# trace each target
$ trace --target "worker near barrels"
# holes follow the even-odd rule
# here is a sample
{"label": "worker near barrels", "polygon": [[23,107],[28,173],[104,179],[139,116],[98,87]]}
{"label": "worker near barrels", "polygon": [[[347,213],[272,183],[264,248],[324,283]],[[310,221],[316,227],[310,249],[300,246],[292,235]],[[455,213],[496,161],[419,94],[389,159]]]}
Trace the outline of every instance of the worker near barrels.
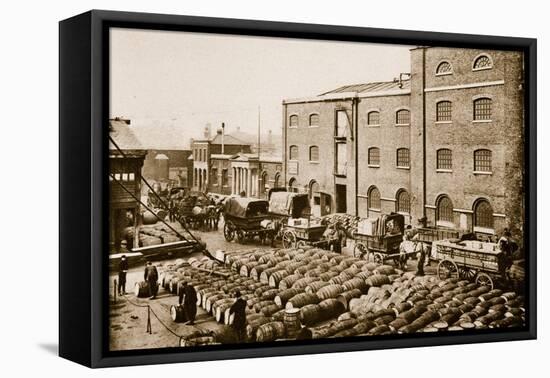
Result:
{"label": "worker near barrels", "polygon": [[241,294],[238,289],[235,293],[236,302],[230,307],[229,314],[234,316],[232,326],[236,334],[237,342],[244,342],[246,333],[246,301],[241,298]]}
{"label": "worker near barrels", "polygon": [[184,281],[180,289],[179,294],[179,303],[183,308],[185,316],[187,320],[186,324],[193,325],[196,316],[197,308],[197,294],[195,288],[191,285]]}
{"label": "worker near barrels", "polygon": [[150,295],[150,299],[155,299],[157,293],[158,287],[157,283],[158,279],[158,273],[157,268],[150,262],[152,261],[148,261],[145,268],[144,275],[144,279],[148,284],[149,291]]}
{"label": "worker near barrels", "polygon": [[128,262],[126,259],[126,255],[122,255],[119,264],[118,279],[119,277],[118,290],[118,294],[121,295],[125,295],[126,293],[125,289],[126,287],[126,277],[128,270]]}

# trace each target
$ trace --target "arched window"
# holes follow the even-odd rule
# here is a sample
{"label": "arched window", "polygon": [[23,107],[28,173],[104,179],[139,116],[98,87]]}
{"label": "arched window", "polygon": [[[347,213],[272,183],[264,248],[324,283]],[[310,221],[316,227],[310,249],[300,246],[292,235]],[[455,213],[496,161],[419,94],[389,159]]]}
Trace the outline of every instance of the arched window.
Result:
{"label": "arched window", "polygon": [[453,206],[452,202],[449,197],[444,195],[440,197],[437,203],[437,213],[436,218],[438,222],[444,222],[453,223]]}
{"label": "arched window", "polygon": [[492,68],[492,61],[489,56],[485,55],[482,55],[477,57],[474,61],[473,66],[473,70],[479,70],[488,69]]}
{"label": "arched window", "polygon": [[278,188],[280,183],[280,173],[276,173],[276,174],[274,178],[274,188]]}
{"label": "arched window", "polygon": [[311,199],[315,193],[318,193],[320,188],[318,183],[314,180],[313,179],[310,183],[309,188],[309,198]]}
{"label": "arched window", "polygon": [[406,213],[410,213],[410,197],[407,191],[403,189],[399,191],[398,191],[396,199],[396,210],[397,212]]}
{"label": "arched window", "polygon": [[410,114],[409,110],[403,109],[396,112],[396,124],[399,125],[410,125]]}
{"label": "arched window", "polygon": [[289,127],[298,127],[298,116],[296,115],[291,115],[289,118]]}
{"label": "arched window", "polygon": [[475,151],[474,152],[474,171],[479,172],[492,172],[492,151],[485,149],[480,149]]}
{"label": "arched window", "polygon": [[309,125],[310,127],[314,127],[319,125],[319,114],[311,114],[309,117]]}
{"label": "arched window", "polygon": [[319,160],[319,147],[317,146],[310,146],[309,151],[309,161],[316,162],[320,161]]}
{"label": "arched window", "polygon": [[449,62],[445,61],[443,61],[437,66],[436,73],[438,75],[443,75],[452,74],[452,66]]}
{"label": "arched window", "polygon": [[288,183],[289,192],[290,191],[292,192],[297,190],[297,180],[295,178],[291,178]]}
{"label": "arched window", "polygon": [[291,145],[289,151],[289,160],[297,160],[298,158],[298,146],[294,145]]}
{"label": "arched window", "polygon": [[441,101],[436,104],[436,122],[451,121],[452,119],[452,103],[449,101]]}
{"label": "arched window", "polygon": [[475,100],[473,104],[474,105],[473,114],[474,112],[473,119],[476,120],[491,120],[492,110],[492,100],[489,98],[480,98]]}
{"label": "arched window", "polygon": [[493,211],[492,207],[488,201],[483,199],[478,201],[474,205],[474,227],[477,227],[489,229],[494,229]]}
{"label": "arched window", "polygon": [[368,193],[368,206],[369,210],[373,210],[378,211],[381,209],[381,202],[380,193],[377,187],[373,186],[374,187],[371,187]]}
{"label": "arched window", "polygon": [[380,113],[377,111],[372,111],[368,113],[367,118],[367,124],[376,126],[380,125]]}
{"label": "arched window", "polygon": [[440,149],[438,150],[437,151],[437,169],[450,170],[452,169],[452,151],[449,149]]}
{"label": "arched window", "polygon": [[410,154],[409,149],[405,148],[401,148],[397,149],[397,167],[408,168],[410,167]]}
{"label": "arched window", "polygon": [[368,165],[379,166],[380,164],[380,149],[376,147],[372,147],[368,149]]}
{"label": "arched window", "polygon": [[260,192],[263,193],[266,191],[266,185],[268,185],[268,176],[267,172],[264,171],[262,174],[261,179],[261,185]]}

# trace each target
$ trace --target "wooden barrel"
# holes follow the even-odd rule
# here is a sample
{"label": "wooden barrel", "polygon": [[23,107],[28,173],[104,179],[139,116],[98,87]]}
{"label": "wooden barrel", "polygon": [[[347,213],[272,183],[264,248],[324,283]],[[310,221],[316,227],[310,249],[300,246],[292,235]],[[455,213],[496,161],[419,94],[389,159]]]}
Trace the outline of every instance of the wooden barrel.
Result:
{"label": "wooden barrel", "polygon": [[336,299],[340,302],[341,302],[345,309],[349,309],[349,301],[354,298],[359,298],[362,294],[361,290],[357,289],[353,289],[340,293]]}
{"label": "wooden barrel", "polygon": [[258,265],[259,264],[255,261],[250,261],[242,265],[239,271],[239,274],[242,276],[248,277],[249,276],[251,271],[254,267]]}
{"label": "wooden barrel", "polygon": [[289,299],[293,297],[298,294],[303,293],[303,289],[292,288],[288,288],[290,289],[281,290],[278,294],[274,299],[275,303],[281,306],[285,306]]}
{"label": "wooden barrel", "polygon": [[282,338],[286,337],[286,331],[285,326],[283,322],[271,322],[269,323],[263,324],[259,326],[256,332],[256,341],[260,342],[264,342],[273,341]]}
{"label": "wooden barrel", "polygon": [[320,302],[320,298],[315,294],[311,293],[302,293],[296,295],[288,300],[285,306],[285,308],[300,308],[306,305],[311,304],[317,304]]}
{"label": "wooden barrel", "polygon": [[339,273],[334,271],[328,271],[319,275],[318,278],[323,281],[328,281],[334,277],[338,276]]}
{"label": "wooden barrel", "polygon": [[358,322],[352,329],[356,332],[357,335],[366,334],[377,325],[374,322],[369,320],[365,320],[365,321]]}
{"label": "wooden barrel", "polygon": [[172,321],[177,322],[185,322],[186,318],[184,310],[182,306],[180,305],[172,305],[170,308],[170,314]]}
{"label": "wooden barrel", "polygon": [[359,323],[357,319],[345,319],[347,320],[338,321],[331,325],[330,327],[333,335],[344,330],[349,329],[354,327]]}
{"label": "wooden barrel", "polygon": [[345,290],[342,285],[334,284],[332,285],[328,285],[323,287],[319,289],[316,293],[320,300],[324,300],[330,298],[334,298],[338,297],[341,293],[345,291]]}
{"label": "wooden barrel", "polygon": [[280,281],[279,284],[278,288],[281,290],[285,290],[291,287],[297,281],[302,278],[303,278],[303,276],[299,274],[293,274],[287,276]]}
{"label": "wooden barrel", "polygon": [[257,265],[253,268],[252,269],[249,275],[252,278],[258,281],[260,277],[261,274],[264,270],[270,268],[266,265],[268,264],[259,264],[261,265]]}
{"label": "wooden barrel", "polygon": [[329,298],[319,302],[319,306],[321,310],[321,320],[326,320],[336,318],[341,314],[345,312],[345,308],[341,302],[333,298]]}
{"label": "wooden barrel", "polygon": [[391,282],[388,276],[383,274],[375,274],[366,279],[365,283],[370,287],[381,287],[381,286],[386,284],[390,284]]}
{"label": "wooden barrel", "polygon": [[225,293],[217,292],[216,293],[207,297],[206,299],[204,308],[206,312],[211,313],[212,309],[212,305],[218,300],[227,298],[227,296]]}
{"label": "wooden barrel", "polygon": [[280,306],[274,303],[271,304],[266,306],[262,308],[261,308],[260,312],[265,316],[267,317],[271,317],[273,314],[282,309],[282,306]]}
{"label": "wooden barrel", "polygon": [[342,285],[345,291],[349,291],[355,289],[359,289],[362,293],[366,293],[368,289],[368,287],[365,282],[365,280],[358,277],[345,281]]}
{"label": "wooden barrel", "polygon": [[308,278],[304,277],[296,281],[292,286],[292,288],[305,289],[306,286],[313,282],[317,281],[317,278]]}
{"label": "wooden barrel", "polygon": [[444,320],[441,320],[434,322],[430,325],[435,328],[439,331],[444,331],[448,329],[449,327],[449,323]]}
{"label": "wooden barrel", "polygon": [[259,287],[254,291],[254,295],[258,297],[261,297],[263,293],[269,290],[272,290],[272,288],[265,284],[261,284],[263,285]]}
{"label": "wooden barrel", "polygon": [[227,300],[222,302],[218,305],[217,306],[215,310],[214,316],[217,322],[220,323],[229,324],[229,318],[228,320],[229,311],[230,307],[234,304],[234,299],[230,298],[227,298]]}
{"label": "wooden barrel", "polygon": [[275,288],[279,287],[279,282],[283,279],[290,274],[285,270],[278,270],[269,276],[269,278],[268,282],[271,287]]}
{"label": "wooden barrel", "polygon": [[255,304],[253,308],[256,313],[260,313],[263,308],[268,306],[274,304],[274,301],[272,300],[267,300],[265,301],[261,301]]}
{"label": "wooden barrel", "polygon": [[305,292],[308,293],[315,293],[319,290],[325,286],[329,285],[329,283],[324,281],[316,281],[309,284],[305,287]]}
{"label": "wooden barrel", "polygon": [[211,312],[213,316],[216,316],[218,311],[219,311],[219,308],[224,306],[230,303],[232,304],[234,301],[234,299],[230,298],[223,298],[214,302],[211,306]]}
{"label": "wooden barrel", "polygon": [[388,325],[384,324],[380,325],[379,325],[369,330],[367,334],[370,335],[378,335],[390,333],[392,332]]}
{"label": "wooden barrel", "polygon": [[267,284],[269,284],[269,278],[271,275],[272,274],[278,271],[278,268],[274,267],[271,267],[266,269],[261,273],[259,278],[260,282]]}
{"label": "wooden barrel", "polygon": [[271,317],[272,321],[284,321],[284,315],[286,310],[283,308],[272,314],[273,315]]}
{"label": "wooden barrel", "polygon": [[286,330],[288,338],[295,338],[297,333],[301,328],[301,323],[300,318],[301,309],[292,308],[294,309],[284,309],[284,315],[283,320]]}
{"label": "wooden barrel", "polygon": [[301,323],[307,326],[311,326],[321,321],[322,319],[322,311],[321,307],[317,304],[309,304],[304,306],[299,309],[299,319]]}
{"label": "wooden barrel", "polygon": [[247,318],[246,333],[247,337],[247,341],[251,342],[256,341],[256,332],[258,328],[262,325],[270,322],[270,319],[260,314],[260,316],[256,317],[248,316]]}
{"label": "wooden barrel", "polygon": [[294,274],[296,270],[297,269],[305,265],[303,262],[299,261],[291,261],[285,268],[286,271],[290,274]]}
{"label": "wooden barrel", "polygon": [[149,285],[147,281],[143,281],[136,283],[134,287],[134,292],[135,296],[141,298],[150,296],[149,295]]}
{"label": "wooden barrel", "polygon": [[270,289],[272,290],[268,290],[264,291],[260,297],[260,299],[261,301],[274,300],[274,298],[278,295],[279,291],[278,289]]}

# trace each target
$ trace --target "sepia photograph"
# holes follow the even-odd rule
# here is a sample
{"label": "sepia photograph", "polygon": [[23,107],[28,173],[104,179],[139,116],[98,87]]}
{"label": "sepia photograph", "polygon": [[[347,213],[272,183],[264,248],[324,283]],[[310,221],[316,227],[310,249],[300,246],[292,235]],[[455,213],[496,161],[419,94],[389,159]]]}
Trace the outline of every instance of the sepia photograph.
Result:
{"label": "sepia photograph", "polygon": [[525,330],[527,326],[526,260],[526,189],[525,58],[522,51],[272,37],[110,27],[109,32],[109,112],[104,127],[108,127],[108,249],[104,250],[108,261],[108,347],[111,352],[175,348],[208,348],[212,345],[252,345],[260,349],[264,343],[335,339],[358,340],[380,337],[399,339],[426,333],[433,335],[487,334],[504,330]]}

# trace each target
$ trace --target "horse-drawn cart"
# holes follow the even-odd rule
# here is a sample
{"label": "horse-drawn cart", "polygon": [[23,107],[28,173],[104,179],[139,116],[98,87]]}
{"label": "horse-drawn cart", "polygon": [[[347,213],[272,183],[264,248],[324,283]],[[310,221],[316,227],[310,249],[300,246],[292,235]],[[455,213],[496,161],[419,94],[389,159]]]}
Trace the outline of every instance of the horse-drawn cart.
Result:
{"label": "horse-drawn cart", "polygon": [[455,242],[448,240],[433,242],[431,258],[439,261],[437,271],[439,278],[444,279],[452,277],[470,280],[482,285],[490,286],[492,289],[497,281],[506,281],[506,271],[508,267],[504,254],[496,243],[491,243],[469,240],[459,242]]}
{"label": "horse-drawn cart", "polygon": [[294,248],[308,245],[312,245],[316,246],[320,243],[324,243],[323,235],[327,227],[319,223],[311,224],[306,223],[302,224],[293,224],[284,226],[282,232],[282,240],[283,248]]}
{"label": "horse-drawn cart", "polygon": [[267,228],[263,226],[263,222],[268,221],[270,217],[268,213],[268,201],[251,198],[235,197],[231,197],[226,200],[223,216],[225,221],[224,228],[224,237],[230,243],[236,236],[239,243],[243,243],[257,236],[263,241],[271,231]]}
{"label": "horse-drawn cart", "polygon": [[393,259],[396,263],[399,259],[399,252],[400,245],[403,240],[404,226],[404,215],[394,213],[387,215],[383,215],[376,220],[373,220],[373,224],[372,229],[366,232],[360,228],[352,234],[355,241],[354,256],[379,263],[383,263],[387,260]]}

